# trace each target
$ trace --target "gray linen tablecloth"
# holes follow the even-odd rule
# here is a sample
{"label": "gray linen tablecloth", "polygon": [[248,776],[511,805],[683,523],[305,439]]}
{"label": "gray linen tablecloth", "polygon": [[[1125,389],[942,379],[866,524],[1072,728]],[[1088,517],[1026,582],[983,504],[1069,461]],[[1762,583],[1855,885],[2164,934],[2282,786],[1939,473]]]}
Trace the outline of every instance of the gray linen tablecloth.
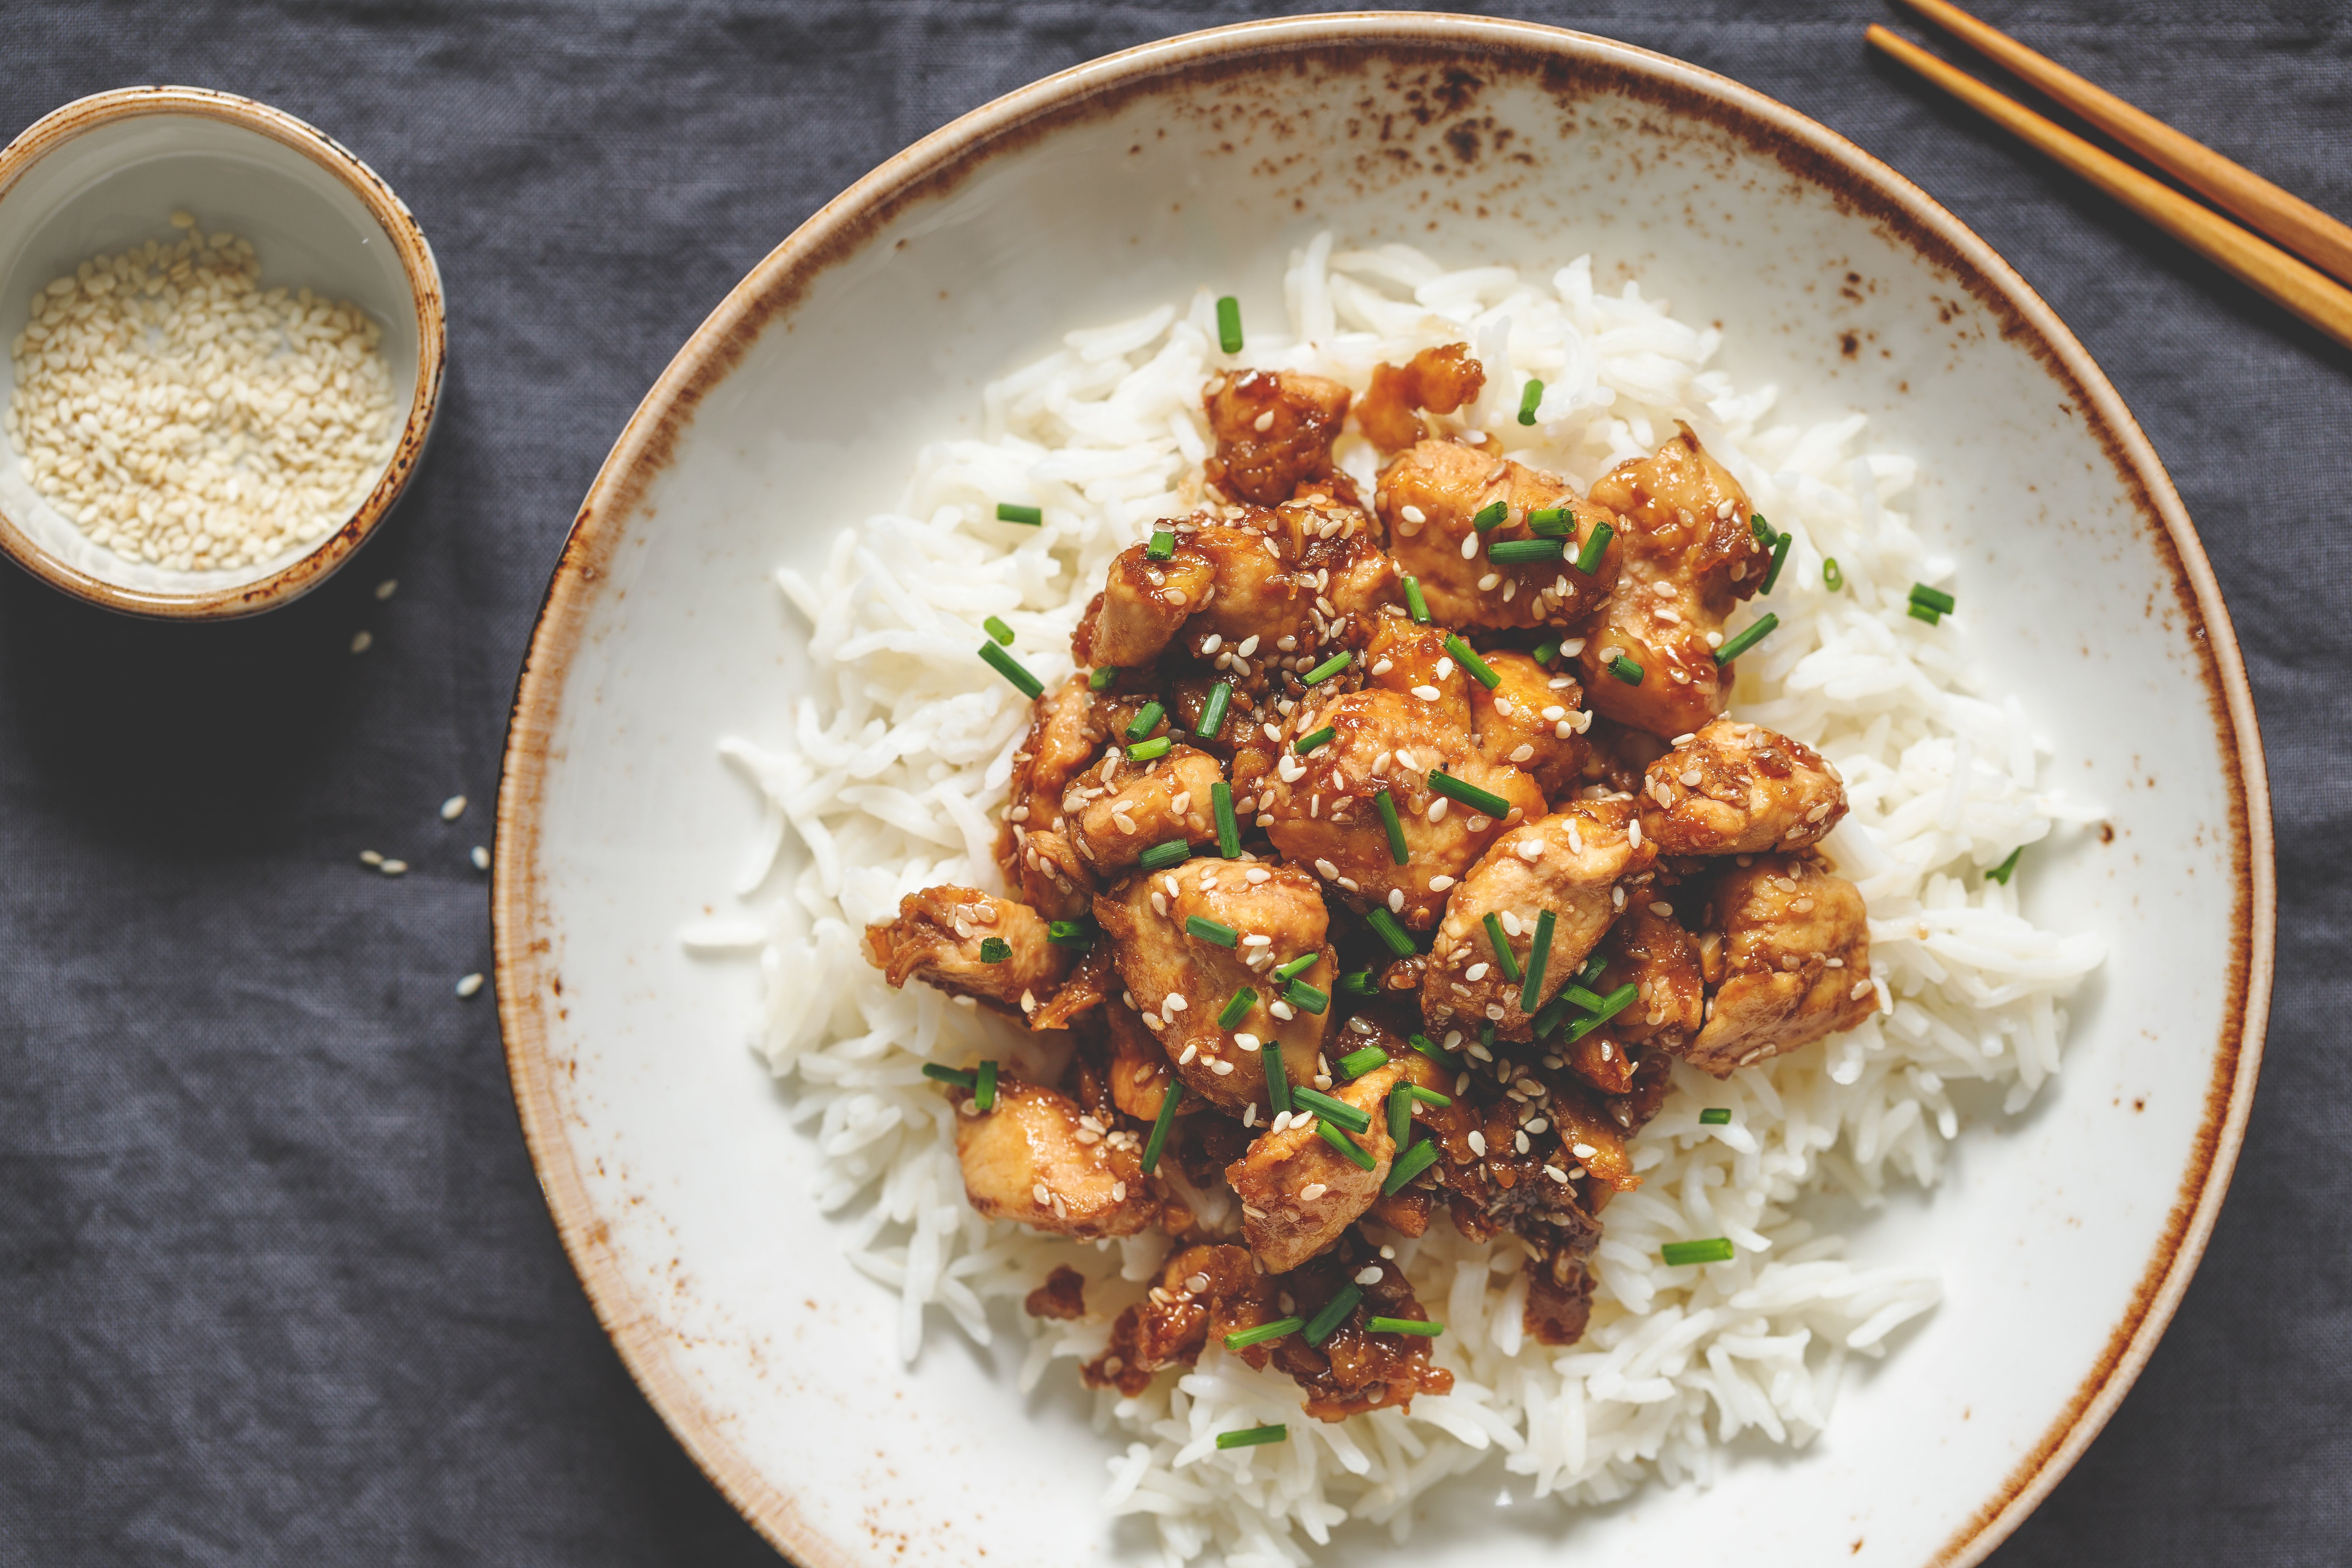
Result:
{"label": "gray linen tablecloth", "polygon": [[[447,277],[454,369],[437,441],[397,522],[322,592],[257,623],[187,630],[109,619],[0,568],[0,1562],[35,1563],[760,1563],[776,1560],[676,1447],[601,1335],[558,1247],[517,1132],[489,996],[453,996],[457,976],[488,967],[485,885],[466,855],[485,835],[509,694],[533,613],[576,503],[642,391],[721,293],[822,201],[914,137],[1042,73],[1157,37],[1287,8],[1083,0],[1031,5],[470,3],[12,4],[0,7],[0,136],[87,91],[161,80],[249,93],[325,127],[389,178],[426,226]],[[1820,119],[1914,177],[2016,264],[2105,364],[2173,472],[2229,595],[2266,724],[2281,844],[2281,964],[2264,1082],[2229,1208],[2172,1331],[2102,1439],[1996,1561],[2002,1565],[2352,1562],[2352,1184],[2344,1040],[2352,565],[2352,358],[2063,174],[1864,57],[1874,0],[1527,2],[1520,15],[1631,40],[1724,71]],[[2351,213],[2352,27],[2327,5],[1982,2],[1989,18],[2328,208]],[[369,846],[412,862],[397,882],[356,863]],[[453,826],[436,808],[461,790],[476,804]]]}

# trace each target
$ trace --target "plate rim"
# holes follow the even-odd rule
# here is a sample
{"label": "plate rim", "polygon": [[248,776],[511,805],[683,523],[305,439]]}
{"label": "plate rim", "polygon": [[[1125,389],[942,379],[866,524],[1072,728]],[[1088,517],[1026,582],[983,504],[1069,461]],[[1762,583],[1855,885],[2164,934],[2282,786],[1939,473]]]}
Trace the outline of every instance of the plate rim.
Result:
{"label": "plate rim", "polygon": [[1596,68],[1735,129],[1813,182],[1843,192],[1895,224],[1899,239],[1952,266],[1965,286],[2024,332],[2053,377],[2068,384],[2156,530],[2150,531],[2205,635],[2201,670],[2231,797],[2232,935],[2227,1000],[2204,1111],[2167,1225],[2103,1351],[2041,1439],[1924,1568],[1966,1568],[1983,1560],[2046,1497],[2104,1426],[2154,1351],[2201,1258],[2232,1175],[2259,1073],[2274,962],[2275,878],[2266,768],[2257,718],[2234,627],[2196,530],[2158,457],[2094,359],[2021,276],[1961,221],[1895,169],[1812,119],[1732,79],[1657,52],[1589,34],[1519,21],[1420,13],[1341,13],[1237,24],[1160,39],[1061,70],[973,110],[896,153],[812,215],[740,280],[688,338],[629,418],[575,515],[539,610],[517,682],[501,763],[490,900],[499,1016],[519,1123],[561,1240],[592,1308],[642,1392],[710,1482],[773,1547],[811,1568],[855,1563],[746,1460],[676,1367],[659,1319],[628,1284],[572,1155],[547,1051],[549,1005],[561,996],[538,870],[539,812],[572,658],[609,560],[652,479],[668,466],[703,397],[729,375],[766,326],[793,309],[817,276],[859,251],[873,232],[909,204],[961,184],[975,169],[1069,120],[1097,117],[1168,78],[1220,63],[1248,68],[1265,54],[1469,50],[1494,62],[1531,57]]}

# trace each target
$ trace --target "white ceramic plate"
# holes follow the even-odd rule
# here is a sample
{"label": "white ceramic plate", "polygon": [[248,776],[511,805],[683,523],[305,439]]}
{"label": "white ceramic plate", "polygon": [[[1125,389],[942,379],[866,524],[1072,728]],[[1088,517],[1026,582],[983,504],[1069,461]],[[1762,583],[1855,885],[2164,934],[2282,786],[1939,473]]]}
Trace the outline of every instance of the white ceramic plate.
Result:
{"label": "white ceramic plate", "polygon": [[812,1159],[745,1040],[754,976],[688,960],[675,935],[730,878],[756,823],[753,803],[712,752],[722,731],[780,742],[806,667],[771,570],[819,562],[834,524],[892,502],[919,441],[970,428],[981,384],[1077,326],[1222,279],[1266,319],[1287,251],[1318,229],[1530,265],[1592,251],[1599,278],[1625,267],[1685,318],[1727,327],[1721,363],[1741,384],[1780,384],[1795,416],[1865,410],[1876,448],[1915,454],[1924,475],[1912,508],[1931,545],[1949,552],[1995,689],[2018,691],[2057,752],[2054,777],[2112,811],[2113,839],[2036,856],[2027,910],[2043,928],[2097,931],[2112,956],[2081,995],[2063,1077],[2024,1118],[1965,1131],[1946,1184],[1864,1225],[1857,1256],[1933,1261],[1947,1300],[1888,1361],[1850,1379],[1827,1436],[1797,1455],[1740,1450],[1711,1490],[1654,1487],[1573,1519],[1508,1491],[1498,1469],[1454,1488],[1403,1552],[1366,1532],[1343,1546],[1349,1563],[1549,1563],[1564,1541],[1612,1563],[1897,1564],[1977,1561],[2042,1497],[2110,1413],[2171,1314],[2220,1205],[2255,1078],[2271,964],[2271,847],[2257,731],[2229,620],[2179,498],[2109,384],[2045,307],[1980,241],[1901,178],[1817,125],[1721,78],[1617,44],[1517,24],[1393,15],[1268,23],[1169,41],[1064,73],[979,110],[898,156],[812,219],[731,293],[647,395],[587,498],[534,637],[505,758],[495,896],[500,1005],[522,1123],[558,1225],[593,1303],[646,1393],[716,1482],[775,1543],[805,1563],[1120,1563],[1145,1541],[1099,1512],[1106,1449],[1073,1393],[1013,1394],[1008,1360],[937,1331],[916,1369],[898,1365],[886,1293],[849,1268],[810,1198]]}

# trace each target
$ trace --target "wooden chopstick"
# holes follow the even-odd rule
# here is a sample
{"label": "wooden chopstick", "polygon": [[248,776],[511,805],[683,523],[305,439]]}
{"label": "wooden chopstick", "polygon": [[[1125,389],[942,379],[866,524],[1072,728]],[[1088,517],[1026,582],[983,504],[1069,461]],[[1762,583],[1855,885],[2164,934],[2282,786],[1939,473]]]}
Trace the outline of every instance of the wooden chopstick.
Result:
{"label": "wooden chopstick", "polygon": [[1902,0],[1912,10],[2268,237],[2348,284],[2352,284],[2352,227],[2020,43],[1946,0]]}
{"label": "wooden chopstick", "polygon": [[1871,45],[2096,185],[2347,348],[2352,348],[2352,292],[2317,269],[2122,160],[1972,78],[1881,26],[1873,25],[1866,35]]}

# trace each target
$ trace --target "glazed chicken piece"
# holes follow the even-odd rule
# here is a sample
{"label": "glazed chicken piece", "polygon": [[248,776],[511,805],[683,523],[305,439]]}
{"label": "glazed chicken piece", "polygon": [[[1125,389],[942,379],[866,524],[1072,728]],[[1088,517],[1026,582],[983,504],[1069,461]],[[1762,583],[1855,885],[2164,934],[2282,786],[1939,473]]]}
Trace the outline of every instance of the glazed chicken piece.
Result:
{"label": "glazed chicken piece", "polygon": [[1133,1132],[1112,1131],[1062,1093],[1007,1077],[998,1079],[992,1109],[981,1112],[970,1091],[957,1090],[956,1145],[969,1202],[980,1215],[1087,1239],[1133,1235],[1160,1219],[1162,1206],[1159,1192],[1140,1168],[1140,1142]]}
{"label": "glazed chicken piece", "polygon": [[1749,865],[1727,867],[1708,896],[1708,926],[1721,937],[1715,963],[1721,967],[1702,1030],[1679,1055],[1717,1078],[1860,1024],[1878,1006],[1870,977],[1867,915],[1854,885],[1826,871],[1809,856],[1759,856]]}
{"label": "glazed chicken piece", "polygon": [[1433,434],[1415,410],[1447,415],[1475,400],[1484,386],[1484,369],[1465,343],[1455,343],[1417,352],[1402,367],[1383,363],[1374,366],[1368,391],[1356,405],[1357,421],[1366,437],[1384,453],[1402,451]]}
{"label": "glazed chicken piece", "polygon": [[[1525,1101],[1495,1096],[1465,1107],[1465,1114],[1431,1128],[1441,1155],[1432,1169],[1445,1193],[1455,1228],[1475,1240],[1511,1229],[1543,1247],[1564,1247],[1580,1256],[1589,1255],[1600,1236],[1592,1212],[1616,1188],[1612,1177],[1622,1174],[1624,1185],[1637,1184],[1617,1140],[1575,1089],[1543,1084],[1532,1069],[1519,1068]],[[1477,1084],[1472,1093],[1493,1095],[1490,1088]],[[1591,1149],[1591,1155],[1578,1156],[1574,1148]]]}
{"label": "glazed chicken piece", "polygon": [[[951,994],[975,996],[1025,1022],[1061,985],[1075,966],[1076,955],[1048,941],[1048,922],[1025,905],[966,888],[941,885],[904,897],[896,921],[866,927],[867,957],[896,989],[914,976]],[[996,942],[1003,942],[1005,957],[991,962]]]}
{"label": "glazed chicken piece", "polygon": [[[1377,500],[1401,571],[1417,579],[1435,621],[1452,626],[1576,628],[1590,619],[1619,581],[1621,545],[1612,542],[1590,576],[1577,569],[1572,561],[1596,525],[1618,521],[1603,506],[1578,499],[1565,481],[1454,441],[1425,439],[1400,457],[1382,473]],[[1497,563],[1489,557],[1495,544],[1536,539],[1526,517],[1530,510],[1569,509],[1572,531],[1556,558],[1527,563]],[[1503,520],[1482,536],[1474,526],[1474,518],[1497,500],[1508,509]]]}
{"label": "glazed chicken piece", "polygon": [[1643,793],[1647,766],[1671,749],[1666,739],[1593,713],[1586,731],[1581,778],[1585,786],[1597,786],[1605,792],[1635,795]]}
{"label": "glazed chicken piece", "polygon": [[[1645,876],[1656,851],[1643,838],[1631,800],[1571,802],[1559,812],[1513,829],[1497,840],[1453,894],[1432,951],[1420,1001],[1431,1028],[1494,1026],[1499,1038],[1522,1042],[1532,1038],[1532,1017],[1574,974],[1622,910],[1629,894],[1620,888]],[[1533,1009],[1522,1008],[1524,976],[1542,915],[1549,910],[1554,922]],[[1507,963],[1498,953],[1484,921],[1494,914],[1508,952]]]}
{"label": "glazed chicken piece", "polygon": [[[1206,1245],[1183,1248],[1171,1257],[1146,1299],[1124,1310],[1115,1321],[1105,1352],[1083,1368],[1083,1379],[1090,1388],[1117,1387],[1129,1398],[1141,1394],[1158,1372],[1169,1366],[1192,1364],[1213,1334],[1221,1343],[1225,1335],[1270,1321],[1279,1315],[1268,1305],[1276,1287],[1257,1270],[1248,1252],[1240,1247]],[[1252,1367],[1264,1368],[1273,1350],[1270,1344],[1259,1344],[1236,1352]]]}
{"label": "glazed chicken piece", "polygon": [[[1750,597],[1759,586],[1769,558],[1751,530],[1749,500],[1733,478],[1706,454],[1687,426],[1651,457],[1623,463],[1593,485],[1593,500],[1618,516],[1624,570],[1601,626],[1585,640],[1580,658],[1585,687],[1597,712],[1663,737],[1697,731],[1725,708],[1731,672],[1718,669],[1707,635],[1719,633],[1739,600]],[[1643,673],[1633,685],[1610,671],[1619,658],[1630,659]]]}
{"label": "glazed chicken piece", "polygon": [[[1698,1033],[1705,1020],[1706,994],[1699,946],[1663,900],[1633,900],[1611,930],[1601,949],[1608,963],[1594,990],[1604,995],[1629,983],[1638,986],[1637,1000],[1612,1021],[1610,1029],[1622,1045],[1655,1045],[1667,1051],[1678,1050]],[[1612,1083],[1597,1085],[1612,1095],[1628,1093],[1629,1085],[1616,1083],[1612,1073]]]}
{"label": "glazed chicken piece", "polygon": [[1798,850],[1817,843],[1833,828],[1848,809],[1841,779],[1834,767],[1809,747],[1761,726],[1717,718],[1648,767],[1643,788],[1643,830],[1665,855],[1720,855]]}
{"label": "glazed chicken piece", "polygon": [[1076,677],[1034,701],[1032,728],[1014,755],[1008,799],[998,838],[997,858],[1007,884],[1048,921],[1074,919],[1085,913],[1092,889],[1092,877],[1068,837],[1062,805],[1065,791],[1103,742],[1103,730],[1096,716],[1096,700],[1084,677]]}
{"label": "glazed chicken piece", "polygon": [[[1096,898],[1096,919],[1115,945],[1116,963],[1129,1000],[1189,1091],[1234,1116],[1255,1104],[1261,1125],[1270,1110],[1262,1050],[1279,1047],[1291,1082],[1312,1079],[1327,1017],[1285,1002],[1271,971],[1296,956],[1315,955],[1315,963],[1297,976],[1328,996],[1336,978],[1336,961],[1327,942],[1328,912],[1311,876],[1281,863],[1194,858],[1173,868],[1139,875]],[[1218,1022],[1223,1008],[1244,987],[1255,995],[1229,1030]]]}
{"label": "glazed chicken piece", "polygon": [[[1103,766],[1082,775],[1064,802],[1065,814],[1075,823],[1075,846],[1087,865],[1105,879],[1133,866],[1146,849],[1178,838],[1197,845],[1213,845],[1217,836],[1211,792],[1224,775],[1215,757],[1181,744],[1147,764],[1131,764],[1120,750],[1108,754]],[[1082,792],[1105,787],[1108,792],[1087,799]]]}
{"label": "glazed chicken piece", "polygon": [[1369,1245],[1351,1234],[1340,1247],[1279,1281],[1276,1307],[1308,1319],[1352,1283],[1361,1298],[1319,1347],[1307,1345],[1303,1334],[1294,1333],[1274,1342],[1272,1363],[1306,1390],[1305,1411],[1329,1423],[1390,1405],[1408,1408],[1417,1394],[1448,1394],[1454,1383],[1453,1373],[1431,1364],[1432,1339],[1423,1336],[1370,1331],[1372,1317],[1426,1321],[1428,1318],[1399,1268],[1377,1256]]}
{"label": "glazed chicken piece", "polygon": [[1562,795],[1580,777],[1584,763],[1583,732],[1592,721],[1581,710],[1582,690],[1572,678],[1553,675],[1528,656],[1509,650],[1493,650],[1482,656],[1500,680],[1491,690],[1480,682],[1472,682],[1473,721],[1480,754],[1490,762],[1513,765],[1530,774],[1548,799]]}
{"label": "glazed chicken piece", "polygon": [[1528,1287],[1521,1317],[1526,1336],[1538,1343],[1555,1347],[1571,1345],[1580,1340],[1589,1321],[1593,1281],[1584,1258],[1566,1246],[1545,1250],[1527,1263]]}
{"label": "glazed chicken piece", "polygon": [[[1134,1008],[1118,996],[1112,996],[1101,1009],[1109,1054],[1106,1069],[1112,1098],[1118,1110],[1142,1122],[1156,1121],[1174,1072],[1165,1053]],[[1109,951],[1112,944],[1102,942],[1097,950]]]}
{"label": "glazed chicken piece", "polygon": [[1348,1136],[1374,1161],[1370,1170],[1358,1166],[1322,1137],[1316,1119],[1300,1110],[1293,1122],[1260,1136],[1243,1158],[1225,1169],[1225,1179],[1241,1199],[1244,1234],[1255,1255],[1268,1273],[1286,1273],[1325,1249],[1379,1198],[1393,1153],[1385,1117],[1385,1099],[1399,1079],[1397,1068],[1385,1065],[1332,1090],[1333,1097],[1365,1112],[1371,1119],[1369,1131]]}
{"label": "glazed chicken piece", "polygon": [[1203,404],[1216,448],[1206,463],[1207,478],[1240,500],[1272,507],[1291,499],[1302,480],[1331,473],[1330,449],[1342,426],[1351,394],[1339,383],[1299,373],[1244,370],[1212,379]]}

